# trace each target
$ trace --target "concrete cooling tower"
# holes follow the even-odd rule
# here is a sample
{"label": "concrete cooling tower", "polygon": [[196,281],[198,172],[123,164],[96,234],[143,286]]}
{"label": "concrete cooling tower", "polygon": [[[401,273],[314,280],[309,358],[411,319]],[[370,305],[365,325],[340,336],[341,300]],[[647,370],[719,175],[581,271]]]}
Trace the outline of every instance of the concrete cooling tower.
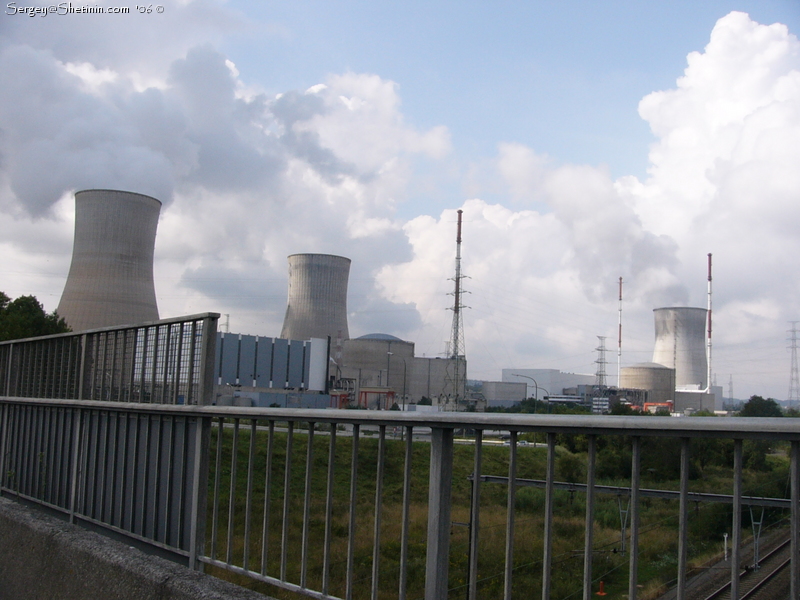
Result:
{"label": "concrete cooling tower", "polygon": [[346,302],[349,273],[351,261],[344,257],[320,254],[296,254],[288,257],[289,269],[289,281],[287,310],[280,338],[302,340],[310,338],[325,338],[329,335],[335,344],[337,338],[349,339]]}
{"label": "concrete cooling tower", "polygon": [[153,279],[153,263],[155,239],[161,204],[157,199],[137,193],[112,190],[86,190],[75,193],[75,232],[72,261],[66,284],[57,311],[75,331],[153,321],[159,318]]}
{"label": "concrete cooling tower", "polygon": [[701,390],[707,388],[707,367],[706,340],[707,310],[702,308],[684,307],[654,309],[655,323],[655,342],[653,362],[675,369],[675,387],[680,388]]}

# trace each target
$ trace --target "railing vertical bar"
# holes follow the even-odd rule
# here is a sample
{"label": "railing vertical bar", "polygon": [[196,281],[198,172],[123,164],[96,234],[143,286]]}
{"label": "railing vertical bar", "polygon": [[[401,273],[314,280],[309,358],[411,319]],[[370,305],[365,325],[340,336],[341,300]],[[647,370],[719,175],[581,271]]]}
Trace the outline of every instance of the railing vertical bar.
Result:
{"label": "railing vertical bar", "polygon": [[334,478],[336,451],[336,443],[337,423],[331,423],[329,445],[327,477],[326,488],[325,523],[323,557],[322,595],[328,595],[329,589],[331,533],[333,501]]}
{"label": "railing vertical bar", "polygon": [[[207,421],[203,419],[192,420],[187,416],[175,421],[176,431],[184,433],[179,437],[182,441],[181,448],[181,459],[177,462],[178,474],[177,498],[173,501],[178,511],[176,533],[171,526],[168,539],[176,539],[176,545],[182,544],[184,540],[187,519],[192,519],[189,523],[190,533],[190,538],[195,527],[192,509],[194,499],[191,495],[192,491],[188,490],[189,478],[189,472],[187,466],[190,444],[192,440],[190,434],[192,421],[200,428]],[[187,512],[186,500],[188,496],[190,504]],[[206,462],[208,449],[204,449]],[[206,514],[201,516],[205,518]]]}
{"label": "railing vertical bar", "polygon": [[217,550],[219,511],[221,479],[221,472],[223,444],[223,432],[224,420],[221,416],[218,421],[216,444],[216,455],[214,475],[214,492],[212,512],[212,530],[210,556],[211,560],[216,560]]}
{"label": "railing vertical bar", "polygon": [[80,409],[74,409],[74,431],[71,450],[72,458],[72,469],[69,508],[69,523],[75,524],[75,516],[77,508],[79,485],[81,454],[81,449],[83,445],[83,439],[85,435],[85,431],[83,422],[85,412]]}
{"label": "railing vertical bar", "polygon": [[109,475],[109,467],[113,464],[110,459],[112,455],[112,451],[109,444],[112,413],[111,411],[106,411],[103,452],[101,455],[103,457],[100,481],[100,520],[105,523],[107,499],[107,491]]}
{"label": "railing vertical bar", "polygon": [[546,436],[547,446],[545,496],[544,529],[543,538],[543,563],[542,600],[549,600],[551,591],[552,580],[551,573],[553,553],[553,511],[554,495],[555,461],[556,433],[548,432]]}
{"label": "railing vertical bar", "polygon": [[449,570],[449,550],[451,519],[451,498],[453,463],[453,430],[436,427],[431,430],[431,445],[427,528],[428,534],[426,561],[425,590],[425,600],[439,600],[447,597]]}
{"label": "railing vertical bar", "polygon": [[227,542],[226,553],[226,563],[231,566],[233,558],[234,515],[235,511],[237,468],[238,462],[238,450],[240,419],[235,417],[234,422],[231,463],[230,484],[228,507]]}
{"label": "railing vertical bar", "polygon": [[114,386],[116,377],[117,365],[117,353],[118,339],[120,332],[117,330],[113,332],[113,338],[111,350],[111,362],[109,387],[108,396],[108,401],[119,400],[119,397],[115,398],[114,395]]}
{"label": "railing vertical bar", "polygon": [[9,474],[11,480],[9,486],[13,492],[20,493],[20,487],[21,483],[20,479],[22,470],[21,459],[24,441],[24,417],[25,407],[21,405],[16,405],[15,408],[13,421],[14,425],[13,444],[11,448],[11,458],[10,463],[12,467],[12,473]]}
{"label": "railing vertical bar", "polygon": [[354,423],[352,431],[352,444],[349,507],[348,535],[347,556],[346,585],[346,600],[352,600],[354,580],[353,576],[354,572],[354,560],[356,517],[357,485],[359,444],[360,425]]}
{"label": "railing vertical bar", "polygon": [[309,545],[309,527],[312,477],[313,457],[313,445],[315,422],[308,422],[307,447],[307,453],[305,471],[303,517],[301,548],[301,564],[300,585],[301,589],[307,587],[307,569]]}
{"label": "railing vertical bar", "polygon": [[408,591],[407,589],[408,569],[409,532],[409,512],[411,497],[411,473],[413,454],[413,427],[408,425],[405,429],[405,453],[403,487],[402,523],[401,538],[400,575],[399,590],[399,600],[406,600]]}
{"label": "railing vertical bar", "polygon": [[583,600],[591,600],[592,596],[592,568],[594,509],[596,457],[596,435],[588,435],[587,475],[586,505],[585,528],[584,563],[583,586]]}
{"label": "railing vertical bar", "polygon": [[243,569],[249,570],[250,541],[253,482],[255,456],[256,434],[256,429],[257,423],[256,419],[252,419],[250,429],[250,438],[248,458],[247,483],[245,517]]}
{"label": "railing vertical bar", "polygon": [[52,422],[53,406],[42,406],[44,422],[42,437],[42,443],[40,455],[40,473],[37,479],[41,487],[37,491],[37,496],[43,500],[48,502],[50,491],[49,479],[51,472],[50,464],[52,439]]}
{"label": "railing vertical bar", "polygon": [[800,477],[798,473],[800,466],[800,442],[792,440],[791,445],[790,480],[791,490],[791,517],[790,522],[791,540],[790,544],[791,550],[790,599],[796,600],[800,594],[800,549]]}
{"label": "railing vertical bar", "polygon": [[[196,397],[194,380],[195,376],[195,362],[197,338],[197,321],[192,321],[191,326],[191,338],[189,355],[186,392],[184,401],[186,405],[199,404]],[[211,360],[213,361],[213,356]]]}
{"label": "railing vertical bar", "polygon": [[265,485],[264,504],[262,529],[261,568],[261,574],[266,576],[267,572],[268,545],[270,524],[270,510],[272,487],[272,469],[274,445],[274,421],[270,420],[269,425],[265,471]]}
{"label": "railing vertical bar", "polygon": [[[475,433],[473,475],[469,529],[468,588],[468,600],[477,600],[479,532],[480,528],[480,505],[481,489],[483,430],[478,429]],[[407,462],[410,450],[407,445]]]}
{"label": "railing vertical bar", "polygon": [[509,467],[507,498],[507,515],[505,549],[504,582],[504,600],[511,600],[512,595],[513,558],[514,542],[515,508],[516,484],[517,460],[517,438],[518,434],[515,430],[510,432]]}
{"label": "railing vertical bar", "polygon": [[[121,500],[119,503],[119,511],[118,522],[120,527],[125,527],[125,503],[127,498],[131,496],[126,493],[128,480],[129,464],[129,449],[130,413],[126,411],[119,416],[123,423],[122,432],[118,438],[118,443],[121,444],[120,461],[121,466],[120,483],[119,487]],[[115,506],[117,505],[112,501]]]}
{"label": "railing vertical bar", "polygon": [[641,454],[641,438],[635,435],[632,439],[631,480],[630,516],[629,575],[629,600],[636,600],[638,591],[638,555],[640,518],[639,512]]}
{"label": "railing vertical bar", "polygon": [[35,408],[26,404],[25,409],[24,431],[22,441],[22,458],[20,470],[22,476],[20,480],[20,487],[19,491],[26,495],[29,494],[30,482],[31,465],[33,458],[33,451],[31,453],[33,420],[32,412]]}
{"label": "railing vertical bar", "polygon": [[690,442],[689,438],[681,438],[681,452],[680,456],[681,464],[680,481],[679,520],[678,553],[678,573],[677,600],[685,600],[686,596],[687,571],[688,527],[688,505],[689,459],[689,446]]}
{"label": "railing vertical bar", "polygon": [[281,540],[280,565],[280,580],[285,582],[287,567],[287,553],[289,542],[289,518],[290,498],[291,476],[294,422],[289,420],[287,430],[284,481],[284,489]]}
{"label": "railing vertical bar", "polygon": [[169,324],[165,326],[165,333],[164,346],[163,367],[162,388],[160,398],[160,402],[168,405],[170,396],[169,391],[169,383],[170,359],[172,355],[171,349],[173,324]]}
{"label": "railing vertical bar", "polygon": [[96,438],[92,433],[94,429],[96,411],[89,409],[85,411],[84,438],[81,443],[83,452],[83,466],[81,473],[83,481],[82,492],[79,497],[79,510],[80,514],[90,516],[89,508],[90,504],[89,499],[90,484],[94,476],[91,472],[91,462],[92,458],[91,443],[92,437]]}
{"label": "railing vertical bar", "polygon": [[3,403],[0,407],[0,414],[2,414],[2,419],[0,423],[0,496],[2,496],[2,489],[6,486],[7,466],[7,448],[9,447],[8,430],[8,424],[9,414],[12,408],[11,405]]}
{"label": "railing vertical bar", "polygon": [[173,520],[180,515],[181,510],[175,511],[172,510],[173,495],[173,486],[176,481],[180,484],[181,480],[173,476],[174,462],[176,451],[175,441],[176,419],[175,415],[167,417],[169,425],[167,432],[168,436],[167,446],[168,450],[166,458],[167,463],[166,468],[166,482],[164,509],[164,532],[162,541],[167,544],[169,543]]}
{"label": "railing vertical bar", "polygon": [[102,357],[101,368],[99,372],[100,382],[100,391],[98,400],[109,400],[106,396],[107,390],[107,381],[108,373],[107,366],[108,352],[109,338],[108,340],[109,332],[104,332],[99,336],[103,341],[102,346],[97,345],[102,348]]}
{"label": "railing vertical bar", "polygon": [[158,370],[157,370],[159,354],[159,346],[161,339],[160,335],[161,329],[158,325],[156,325],[150,328],[153,334],[153,342],[152,346],[153,350],[152,355],[152,364],[150,382],[150,402],[155,402],[157,385]]}
{"label": "railing vertical bar", "polygon": [[[130,531],[135,532],[136,522],[136,509],[138,497],[136,492],[139,479],[139,465],[141,464],[139,458],[139,443],[141,424],[141,416],[138,413],[131,415],[134,427],[133,434],[133,448],[132,457],[130,461],[130,467],[132,472],[131,479],[130,509],[129,514]],[[130,425],[130,417],[129,419],[129,427]]]}
{"label": "railing vertical bar", "polygon": [[[197,418],[195,422],[194,433],[192,477],[189,552],[189,567],[195,570],[200,570],[203,566],[197,559],[199,554],[203,554],[205,547],[206,503],[208,484],[208,449],[211,418]],[[187,419],[186,428],[186,436],[188,436],[190,428]]]}
{"label": "railing vertical bar", "polygon": [[386,425],[380,425],[379,430],[378,453],[376,475],[376,484],[374,518],[373,545],[372,576],[371,596],[372,600],[377,600],[379,588],[381,524],[382,510],[383,483],[385,467],[385,449]]}
{"label": "railing vertical bar", "polygon": [[[181,380],[182,357],[183,353],[184,329],[185,322],[178,325],[179,333],[175,361],[175,368],[173,382],[173,391],[172,404],[178,404],[178,397],[180,396]],[[184,394],[184,403],[186,403],[186,394]]]}
{"label": "railing vertical bar", "polygon": [[153,469],[154,476],[152,514],[152,539],[157,541],[158,535],[159,523],[161,519],[160,503],[160,499],[162,483],[162,446],[164,422],[165,415],[159,415],[154,419],[157,426],[156,435],[154,436],[155,448],[154,468]]}
{"label": "railing vertical bar", "polygon": [[739,574],[741,535],[742,485],[742,469],[743,465],[742,454],[742,439],[734,439],[733,489],[732,526],[731,571],[731,600],[739,600]]}
{"label": "railing vertical bar", "polygon": [[142,353],[140,367],[139,400],[140,404],[145,402],[146,376],[148,360],[149,332],[151,328],[145,327],[141,329],[142,333]]}
{"label": "railing vertical bar", "polygon": [[62,436],[60,446],[60,455],[62,458],[62,472],[59,483],[59,498],[61,498],[62,506],[69,511],[70,504],[70,489],[72,473],[72,450],[74,443],[73,437],[74,433],[75,414],[75,410],[63,408],[63,416],[64,430]]}
{"label": "railing vertical bar", "polygon": [[151,464],[151,443],[150,439],[151,435],[152,419],[152,415],[146,413],[144,421],[145,425],[144,438],[144,459],[143,463],[144,467],[141,497],[141,535],[146,536],[148,524],[147,513],[147,508],[149,493],[150,474]]}

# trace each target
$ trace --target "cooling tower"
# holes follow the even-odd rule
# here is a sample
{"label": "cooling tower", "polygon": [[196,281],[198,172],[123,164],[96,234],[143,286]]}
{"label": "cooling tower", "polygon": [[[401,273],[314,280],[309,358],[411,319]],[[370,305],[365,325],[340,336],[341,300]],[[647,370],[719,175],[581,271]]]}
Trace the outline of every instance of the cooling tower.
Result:
{"label": "cooling tower", "polygon": [[335,344],[340,335],[343,340],[349,338],[346,301],[349,272],[351,261],[344,257],[320,254],[296,254],[288,257],[289,271],[288,304],[280,338],[303,340],[310,338],[325,338],[329,335]]}
{"label": "cooling tower", "polygon": [[86,190],[75,193],[75,230],[72,261],[66,284],[57,311],[75,331],[153,321],[159,318],[153,279],[153,262],[155,238],[161,204],[157,199],[136,193],[111,190]]}
{"label": "cooling tower", "polygon": [[702,308],[685,307],[655,308],[655,342],[653,362],[675,369],[675,384],[677,388],[698,389],[702,390],[707,387],[706,327],[707,321],[707,310]]}

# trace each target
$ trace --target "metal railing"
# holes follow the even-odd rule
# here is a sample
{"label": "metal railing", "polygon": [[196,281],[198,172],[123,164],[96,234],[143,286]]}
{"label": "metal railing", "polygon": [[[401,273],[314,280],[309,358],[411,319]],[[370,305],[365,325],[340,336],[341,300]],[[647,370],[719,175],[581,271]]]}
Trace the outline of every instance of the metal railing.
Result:
{"label": "metal railing", "polygon": [[[692,438],[720,438],[733,440],[733,515],[742,515],[742,446],[745,439],[785,440],[791,443],[791,541],[798,549],[798,449],[800,445],[800,422],[792,419],[700,418],[675,419],[631,417],[516,415],[453,413],[417,415],[383,411],[333,411],[236,409],[231,407],[214,411],[215,420],[209,506],[211,536],[200,561],[313,598],[391,597],[411,598],[408,581],[412,570],[420,571],[419,542],[425,540],[424,595],[427,600],[445,598],[454,593],[472,599],[480,597],[481,515],[482,472],[485,432],[508,431],[505,533],[502,598],[516,598],[514,553],[523,541],[516,538],[516,506],[519,433],[539,432],[546,438],[544,529],[541,551],[541,598],[550,598],[555,537],[554,519],[556,435],[586,435],[588,449],[586,471],[582,598],[588,600],[597,589],[597,575],[593,569],[598,438],[613,435],[615,444],[628,437],[632,445],[630,504],[628,596],[638,598],[642,439],[655,436],[675,438],[680,458],[677,522],[677,598],[686,598],[689,519],[689,455]],[[468,531],[468,574],[457,593],[448,568],[455,560],[449,545],[455,524],[451,518],[453,476],[454,434],[458,430],[470,431],[474,441]],[[423,430],[429,446],[427,496],[426,537],[411,533],[416,524],[408,518],[412,504],[412,457],[420,444],[414,430]],[[740,565],[742,544],[741,518],[731,519],[733,544],[731,565]],[[347,490],[335,489],[335,469],[344,470],[349,482]],[[392,470],[393,493],[403,497],[387,499],[385,487],[388,470]],[[316,436],[327,437],[327,450],[319,460]],[[386,525],[385,516],[388,504],[400,504],[391,514],[399,521]],[[374,503],[364,501],[364,466]],[[339,448],[344,425],[347,437],[344,460]],[[792,567],[792,586],[798,586],[798,561]],[[369,550],[364,550],[365,537],[359,530],[369,528]],[[394,441],[387,432],[401,432],[404,442]],[[369,575],[359,578],[365,563],[369,563]],[[731,578],[738,582],[738,571],[732,567]],[[416,546],[414,561],[409,555],[411,545]],[[335,569],[339,571],[338,583],[333,583]],[[396,456],[388,456],[388,443]],[[368,518],[357,511],[370,510]],[[372,445],[365,455],[364,443]]]}
{"label": "metal railing", "polygon": [[213,383],[213,361],[218,313],[206,313],[124,327],[112,327],[76,333],[62,334],[0,343],[0,396],[15,397],[73,399],[169,404],[200,404],[210,400]]}
{"label": "metal railing", "polygon": [[[556,510],[561,493],[556,483],[557,436],[583,436],[586,449],[580,595],[586,600],[597,590],[598,523],[598,444],[603,440],[631,447],[626,567],[628,598],[639,596],[642,489],[642,447],[652,438],[671,438],[680,459],[674,552],[678,599],[686,598],[689,558],[690,452],[693,440],[732,439],[732,597],[738,597],[738,566],[742,558],[743,444],[748,440],[788,441],[791,450],[790,511],[792,555],[791,598],[798,598],[800,421],[794,419],[664,418],[453,413],[417,414],[392,411],[303,410],[208,406],[215,315],[201,315],[138,327],[112,329],[0,345],[3,391],[0,395],[0,493],[58,510],[74,522],[88,524],[147,544],[193,568],[214,567],[311,598],[379,598],[516,597],[535,594],[522,577],[536,569],[537,591],[546,599],[552,597],[558,544]],[[521,484],[533,454],[539,456],[544,492],[537,513],[542,525],[541,540],[529,530],[519,506]],[[485,564],[488,541],[502,545],[502,564]],[[545,453],[526,446],[519,436],[533,432],[545,440]],[[504,477],[503,499],[487,488],[489,478]],[[507,445],[488,443],[499,431],[506,432]],[[468,461],[455,443],[470,443]],[[74,393],[80,398],[49,398]]]}

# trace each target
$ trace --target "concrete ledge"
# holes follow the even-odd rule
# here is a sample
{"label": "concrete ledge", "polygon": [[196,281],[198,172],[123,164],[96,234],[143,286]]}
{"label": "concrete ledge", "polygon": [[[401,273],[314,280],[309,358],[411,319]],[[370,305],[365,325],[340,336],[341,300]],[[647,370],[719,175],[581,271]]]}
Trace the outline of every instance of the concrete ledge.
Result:
{"label": "concrete ledge", "polygon": [[266,596],[191,570],[161,558],[150,556],[136,549],[64,522],[4,498],[0,498],[0,596],[4,600],[82,600],[93,599],[114,600],[267,600]]}

